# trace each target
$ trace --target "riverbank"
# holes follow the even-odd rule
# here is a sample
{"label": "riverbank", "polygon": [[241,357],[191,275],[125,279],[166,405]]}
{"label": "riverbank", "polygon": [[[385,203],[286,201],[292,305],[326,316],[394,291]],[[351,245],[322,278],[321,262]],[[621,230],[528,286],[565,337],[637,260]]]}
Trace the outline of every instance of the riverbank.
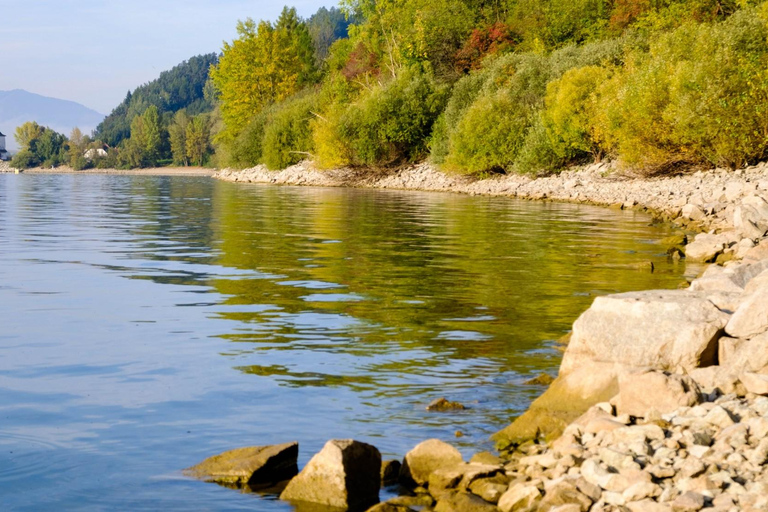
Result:
{"label": "riverbank", "polygon": [[[124,170],[122,169],[97,169],[75,170],[67,166],[62,166],[54,168],[33,168],[24,170],[23,173],[28,174],[80,174],[103,175],[135,175],[158,176],[212,176],[216,173],[215,169],[204,168],[200,167],[166,167]],[[0,164],[0,173],[13,173],[17,171],[6,162]]]}
{"label": "riverbank", "polygon": [[445,456],[447,448],[439,444],[430,455],[417,448],[428,469],[410,495],[380,505],[375,510],[403,512],[416,505],[434,506],[437,511],[632,511],[765,510],[768,506],[768,441],[768,280],[768,164],[733,171],[717,170],[648,179],[615,172],[604,163],[540,179],[517,176],[501,176],[483,180],[443,174],[426,164],[387,173],[361,173],[349,170],[320,173],[303,164],[274,174],[263,168],[216,173],[215,178],[237,182],[428,190],[586,203],[625,208],[641,208],[700,233],[691,241],[682,238],[670,246],[671,256],[713,263],[687,290],[656,290],[601,297],[575,322],[557,379],[527,412],[494,436],[502,458],[481,454],[468,463]]}

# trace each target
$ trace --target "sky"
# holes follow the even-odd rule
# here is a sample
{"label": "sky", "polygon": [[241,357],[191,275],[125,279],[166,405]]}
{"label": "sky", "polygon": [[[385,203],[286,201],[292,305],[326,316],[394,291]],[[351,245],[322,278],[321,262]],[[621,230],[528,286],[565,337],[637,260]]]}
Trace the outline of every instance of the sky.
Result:
{"label": "sky", "polygon": [[[46,96],[75,101],[104,114],[109,114],[124,98],[128,91],[156,78],[160,73],[195,55],[219,52],[223,41],[235,38],[237,20],[250,17],[256,20],[276,20],[285,4],[279,2],[228,0],[0,0],[0,90],[22,89]],[[321,7],[337,5],[333,0],[287,0],[305,18]]]}

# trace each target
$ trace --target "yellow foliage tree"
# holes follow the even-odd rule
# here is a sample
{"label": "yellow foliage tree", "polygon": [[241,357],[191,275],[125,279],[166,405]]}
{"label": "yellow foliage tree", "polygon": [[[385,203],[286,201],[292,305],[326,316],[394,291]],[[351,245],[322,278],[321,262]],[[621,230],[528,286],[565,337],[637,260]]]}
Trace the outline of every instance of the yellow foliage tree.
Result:
{"label": "yellow foliage tree", "polygon": [[232,42],[224,44],[223,53],[218,65],[211,69],[211,78],[220,95],[221,111],[225,128],[218,138],[224,143],[233,141],[255,115],[271,103],[281,101],[294,94],[316,78],[313,47],[306,25],[298,18],[295,9],[285,9],[275,25],[265,21],[256,24],[251,18],[238,23],[237,30],[239,37]]}

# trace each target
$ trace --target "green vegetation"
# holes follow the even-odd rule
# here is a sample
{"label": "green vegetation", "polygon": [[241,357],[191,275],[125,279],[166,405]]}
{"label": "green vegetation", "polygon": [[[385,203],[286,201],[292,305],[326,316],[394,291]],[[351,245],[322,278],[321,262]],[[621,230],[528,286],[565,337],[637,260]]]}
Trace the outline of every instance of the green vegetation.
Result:
{"label": "green vegetation", "polygon": [[[768,158],[768,4],[752,0],[570,0],[341,0],[340,8],[322,9],[305,21],[288,6],[274,23],[249,19],[237,23],[238,38],[225,44],[221,55],[196,56],[132,92],[97,129],[93,140],[74,132],[69,141],[45,128],[26,126],[17,163],[26,165],[146,167],[163,163],[248,167],[262,164],[277,170],[310,158],[320,169],[344,166],[384,167],[428,159],[446,171],[461,173],[515,172],[535,174],[556,172],[566,166],[609,158],[636,169],[653,172],[693,165],[737,167]],[[105,148],[108,153],[85,158],[88,148]]]}
{"label": "green vegetation", "polygon": [[321,169],[342,166],[389,166],[427,158],[448,171],[468,173],[494,172],[553,173],[568,165],[608,158],[651,172],[685,164],[740,166],[768,157],[768,7],[746,1],[680,0],[647,1],[559,0],[449,0],[401,2],[393,0],[342,0],[341,9],[352,22],[344,25],[337,10],[322,11],[305,22],[287,7],[276,24],[248,21],[238,24],[239,37],[225,47],[212,76],[222,120],[214,138],[219,164],[243,167],[261,163],[279,169],[310,157]]}

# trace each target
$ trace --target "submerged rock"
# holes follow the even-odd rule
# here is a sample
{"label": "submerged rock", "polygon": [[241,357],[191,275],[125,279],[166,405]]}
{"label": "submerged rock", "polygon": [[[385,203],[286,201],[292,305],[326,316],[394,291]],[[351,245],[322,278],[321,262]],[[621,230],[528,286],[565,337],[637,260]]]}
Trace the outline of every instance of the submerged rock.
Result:
{"label": "submerged rock", "polygon": [[538,385],[547,386],[553,383],[555,378],[548,374],[544,373],[539,375],[524,382],[525,385]]}
{"label": "submerged rock", "polygon": [[458,402],[454,402],[450,401],[443,397],[434,400],[425,408],[429,411],[435,411],[440,412],[461,410],[465,410],[466,408],[464,405]]}
{"label": "submerged rock", "polygon": [[289,479],[298,473],[297,459],[298,455],[298,442],[276,445],[248,447],[233,450],[208,458],[199,464],[182,471],[185,475],[202,480],[227,485],[241,487],[247,485],[251,487],[268,486]]}
{"label": "submerged rock", "polygon": [[283,500],[315,503],[326,506],[354,510],[364,510],[378,502],[381,483],[381,455],[374,446],[353,440],[332,440],[327,442],[323,449],[311,459],[305,468],[291,480],[280,496]]}

